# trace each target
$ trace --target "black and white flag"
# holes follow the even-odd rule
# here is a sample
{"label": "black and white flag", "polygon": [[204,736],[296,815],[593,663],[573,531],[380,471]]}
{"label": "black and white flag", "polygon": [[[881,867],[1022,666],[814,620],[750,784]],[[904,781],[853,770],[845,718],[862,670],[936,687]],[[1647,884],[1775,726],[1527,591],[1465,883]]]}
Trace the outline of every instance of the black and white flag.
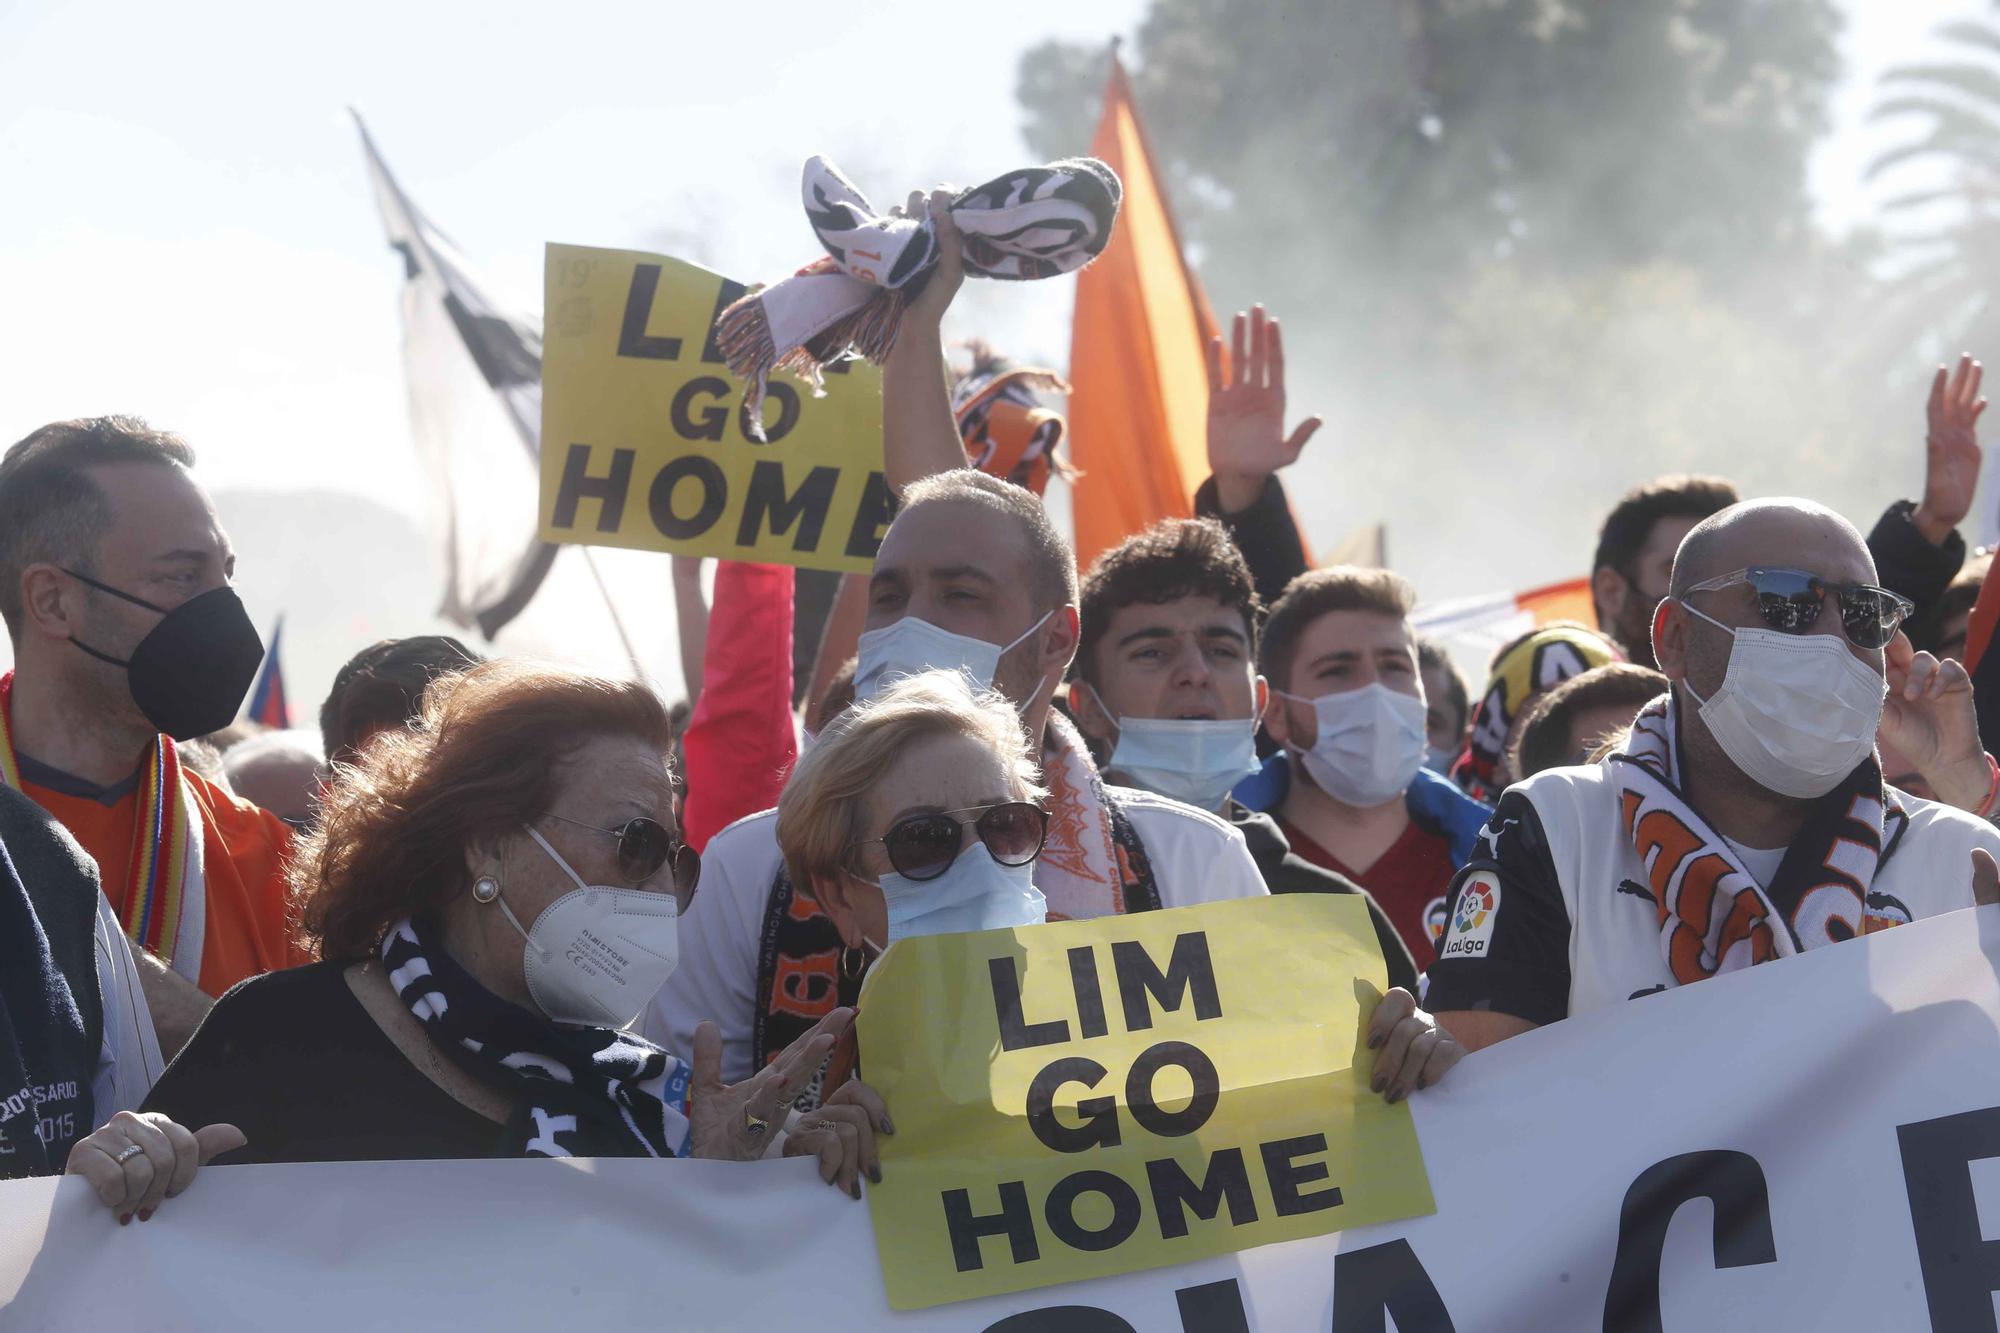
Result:
{"label": "black and white flag", "polygon": [[429,475],[433,541],[439,541],[446,586],[438,613],[455,624],[477,629],[489,640],[525,608],[548,574],[558,549],[537,537],[542,340],[539,318],[499,307],[484,293],[451,241],[404,196],[357,115],[371,180],[390,245],[404,260],[403,315],[405,360],[414,438]]}

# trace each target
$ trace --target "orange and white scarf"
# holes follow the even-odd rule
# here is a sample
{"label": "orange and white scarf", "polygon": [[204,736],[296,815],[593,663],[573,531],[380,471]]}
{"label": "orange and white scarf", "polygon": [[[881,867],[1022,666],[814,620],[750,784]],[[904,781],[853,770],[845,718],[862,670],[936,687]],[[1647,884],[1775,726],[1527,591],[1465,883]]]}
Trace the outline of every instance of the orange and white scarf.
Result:
{"label": "orange and white scarf", "polygon": [[1870,891],[1885,846],[1892,846],[1907,816],[1884,786],[1876,760],[1866,759],[1838,786],[1818,800],[1766,889],[1750,874],[1732,847],[1690,805],[1682,791],[1677,702],[1671,693],[1655,700],[1640,712],[1621,751],[1610,758],[1624,828],[1645,868],[1661,924],[1661,949],[1679,985],[1907,922],[1910,914],[1896,899]]}
{"label": "orange and white scarf", "polygon": [[[189,784],[184,780],[172,740],[162,733],[142,759],[132,846],[120,923],[133,943],[148,950],[189,981],[198,984],[205,930],[202,823]],[[12,736],[11,707],[13,672],[0,675],[0,784],[19,790],[22,784]]]}

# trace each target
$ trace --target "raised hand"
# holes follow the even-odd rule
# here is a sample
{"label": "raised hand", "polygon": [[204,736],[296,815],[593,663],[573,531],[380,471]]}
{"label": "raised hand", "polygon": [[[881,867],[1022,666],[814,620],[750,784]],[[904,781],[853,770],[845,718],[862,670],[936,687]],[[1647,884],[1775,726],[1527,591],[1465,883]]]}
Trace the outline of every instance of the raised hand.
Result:
{"label": "raised hand", "polygon": [[939,251],[937,263],[923,282],[922,289],[909,304],[904,321],[921,321],[926,328],[937,328],[964,280],[961,235],[950,212],[954,191],[939,186],[926,197],[922,192],[912,192],[901,215],[919,219],[928,217],[932,220]]}
{"label": "raised hand", "polygon": [[1296,460],[1304,446],[1323,423],[1317,415],[1306,418],[1287,436],[1284,429],[1286,402],[1284,351],[1279,323],[1259,305],[1233,319],[1230,372],[1224,373],[1221,337],[1211,339],[1207,352],[1208,403],[1207,444],[1209,467],[1217,482],[1218,502],[1225,513],[1239,513],[1251,507],[1262,494],[1268,477]]}
{"label": "raised hand", "polygon": [[1954,659],[1939,660],[1927,652],[1916,652],[1905,635],[1898,633],[1885,650],[1887,693],[1879,729],[1879,738],[1901,754],[1930,784],[1942,803],[1975,812],[1987,795],[1992,774],[1978,732],[1972,684],[1963,666]]}
{"label": "raised hand", "polygon": [[1975,425],[1988,403],[1980,394],[1984,366],[1964,353],[1954,370],[1940,366],[1934,376],[1927,407],[1926,477],[1923,497],[1911,517],[1925,537],[1934,544],[1942,544],[1971,508],[1982,459]]}

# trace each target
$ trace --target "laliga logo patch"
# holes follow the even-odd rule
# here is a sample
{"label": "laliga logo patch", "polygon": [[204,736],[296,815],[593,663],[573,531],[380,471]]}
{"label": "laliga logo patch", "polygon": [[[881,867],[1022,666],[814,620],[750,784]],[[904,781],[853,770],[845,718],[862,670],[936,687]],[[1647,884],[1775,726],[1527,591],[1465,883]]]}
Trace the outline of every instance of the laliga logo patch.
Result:
{"label": "laliga logo patch", "polygon": [[1486,870],[1472,875],[1461,887],[1447,937],[1440,953],[1440,958],[1474,958],[1484,956],[1488,950],[1501,898],[1501,887],[1496,875]]}

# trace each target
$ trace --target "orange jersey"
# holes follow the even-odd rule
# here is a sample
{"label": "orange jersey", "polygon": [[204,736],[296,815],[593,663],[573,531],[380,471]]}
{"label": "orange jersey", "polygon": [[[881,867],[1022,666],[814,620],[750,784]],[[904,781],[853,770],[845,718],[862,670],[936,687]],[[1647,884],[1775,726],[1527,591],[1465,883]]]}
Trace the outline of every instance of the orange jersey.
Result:
{"label": "orange jersey", "polygon": [[[295,941],[283,873],[293,834],[277,816],[234,796],[189,770],[181,772],[202,823],[205,918],[199,989],[214,997],[249,976],[313,961]],[[23,781],[21,791],[57,818],[97,862],[101,883],[115,913],[124,916],[138,800],[136,791],[128,791],[111,805]]]}

